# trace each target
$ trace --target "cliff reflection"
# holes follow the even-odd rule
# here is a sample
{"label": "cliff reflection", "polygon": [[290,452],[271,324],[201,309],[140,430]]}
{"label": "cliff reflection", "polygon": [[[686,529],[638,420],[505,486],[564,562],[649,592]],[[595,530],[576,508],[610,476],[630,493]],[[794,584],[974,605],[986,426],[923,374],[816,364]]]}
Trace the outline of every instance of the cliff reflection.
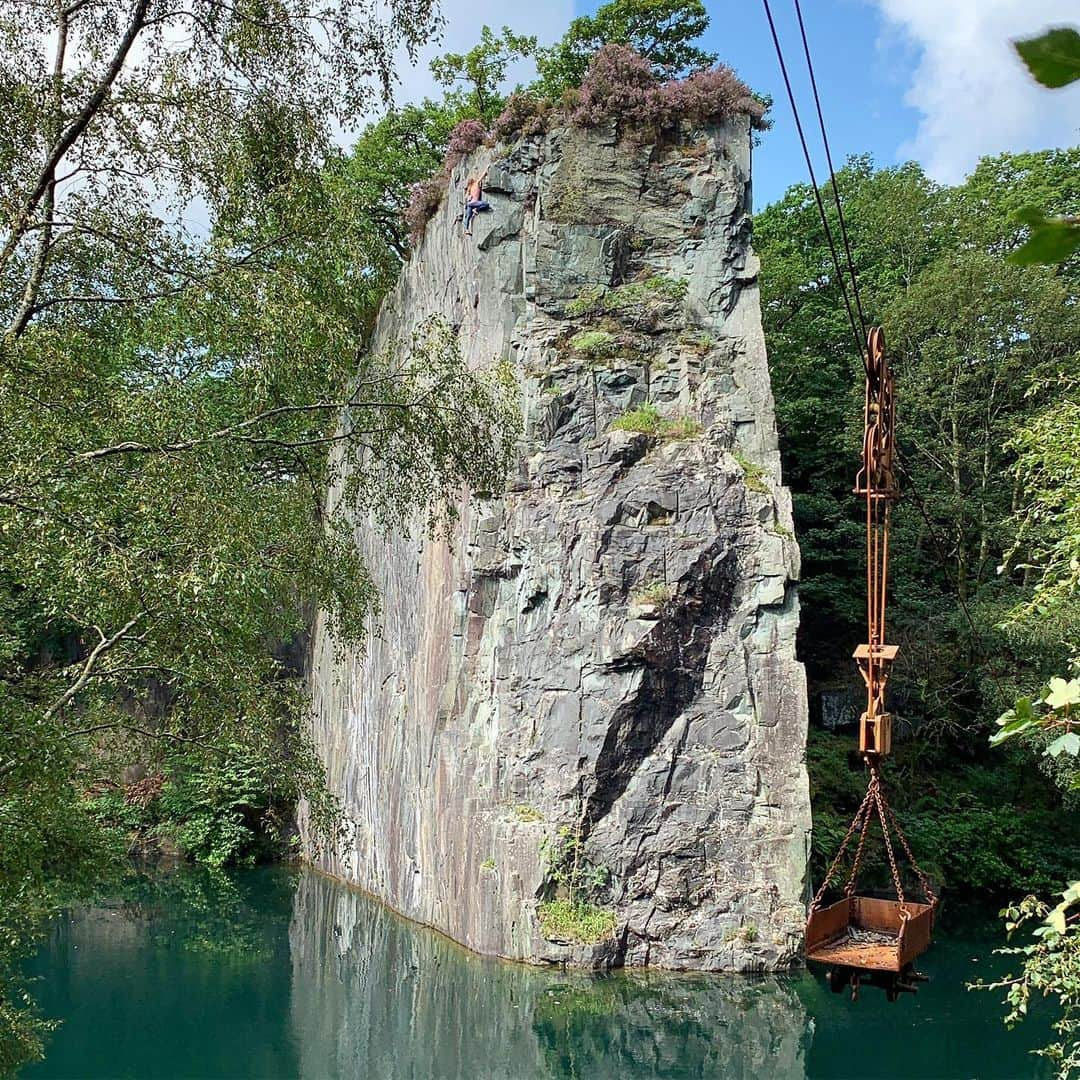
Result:
{"label": "cliff reflection", "polygon": [[805,1008],[784,980],[624,973],[601,977],[497,962],[476,957],[433,932],[405,922],[374,901],[314,874],[303,874],[297,887],[291,927],[293,1033],[303,1077],[458,1078],[521,1080],[534,1077],[632,1078],[803,1077],[808,1024]]}

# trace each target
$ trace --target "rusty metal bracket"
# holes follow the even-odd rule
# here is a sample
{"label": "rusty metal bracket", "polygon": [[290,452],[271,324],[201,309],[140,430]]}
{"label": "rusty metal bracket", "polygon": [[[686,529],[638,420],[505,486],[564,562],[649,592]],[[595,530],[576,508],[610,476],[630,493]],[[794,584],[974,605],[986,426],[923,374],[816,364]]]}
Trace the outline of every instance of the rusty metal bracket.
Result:
{"label": "rusty metal bracket", "polygon": [[894,385],[882,329],[874,326],[869,332],[867,343],[862,465],[856,477],[854,492],[865,500],[867,553],[867,609],[868,641],[856,649],[854,657],[867,689],[867,706],[860,719],[860,751],[871,765],[892,750],[892,721],[885,707],[885,696],[892,664],[897,658],[899,647],[886,643],[886,606],[889,559],[890,508],[900,495],[895,472],[895,406]]}

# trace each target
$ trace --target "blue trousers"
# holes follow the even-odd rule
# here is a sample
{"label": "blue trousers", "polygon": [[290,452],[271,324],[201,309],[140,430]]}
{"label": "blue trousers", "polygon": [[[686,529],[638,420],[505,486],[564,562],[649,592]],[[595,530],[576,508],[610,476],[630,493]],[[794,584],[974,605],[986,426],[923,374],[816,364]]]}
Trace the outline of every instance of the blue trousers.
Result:
{"label": "blue trousers", "polygon": [[466,203],[463,220],[464,228],[469,229],[473,216],[479,212],[485,212],[491,209],[489,203],[485,200],[471,200]]}

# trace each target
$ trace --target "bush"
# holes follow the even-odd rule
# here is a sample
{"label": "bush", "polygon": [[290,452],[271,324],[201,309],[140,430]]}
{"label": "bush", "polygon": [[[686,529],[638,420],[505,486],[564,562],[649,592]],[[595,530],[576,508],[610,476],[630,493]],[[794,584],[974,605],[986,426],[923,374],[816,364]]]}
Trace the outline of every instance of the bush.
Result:
{"label": "bush", "polygon": [[567,900],[556,899],[542,903],[537,907],[542,932],[547,939],[591,944],[611,939],[614,935],[617,923],[615,911],[585,902],[571,902]]}
{"label": "bush", "polygon": [[517,92],[510,95],[502,112],[493,123],[491,134],[496,141],[509,142],[545,131],[553,109],[552,103],[527,92]]}
{"label": "bush", "polygon": [[447,180],[441,171],[434,178],[414,184],[411,189],[409,203],[405,213],[405,218],[411,239],[414,244],[421,239],[427,224],[437,211],[442,200]]}
{"label": "bush", "polygon": [[702,123],[728,120],[737,115],[746,115],[755,129],[762,130],[769,126],[765,116],[767,110],[765,104],[754,96],[748,87],[729,66],[719,66],[694,73],[685,79],[666,82],[660,88],[661,114],[659,120],[661,126],[669,126],[681,119]]}
{"label": "bush", "polygon": [[594,126],[613,116],[631,128],[647,128],[655,123],[659,101],[659,84],[648,61],[630,48],[624,45],[610,44],[599,49],[589,66],[581,86],[576,107],[570,116],[571,122],[584,126]]}
{"label": "bush", "polygon": [[451,132],[442,171],[448,175],[464,158],[484,144],[488,136],[487,128],[478,120],[466,119],[459,122]]}
{"label": "bush", "polygon": [[641,136],[651,136],[684,120],[700,123],[723,122],[740,115],[747,116],[753,126],[759,130],[768,126],[765,119],[766,107],[730,67],[723,65],[693,73],[688,78],[659,82],[653,72],[650,62],[626,46],[613,44],[602,47],[595,55],[582,83],[575,108],[569,115],[571,122],[588,127],[613,118]]}
{"label": "bush", "polygon": [[205,758],[195,755],[175,755],[170,761],[169,776],[161,791],[159,803],[161,819],[158,831],[174,840],[189,857],[214,867],[230,865],[250,865],[274,853],[295,791],[275,791],[275,779],[267,762],[235,745],[230,756]]}

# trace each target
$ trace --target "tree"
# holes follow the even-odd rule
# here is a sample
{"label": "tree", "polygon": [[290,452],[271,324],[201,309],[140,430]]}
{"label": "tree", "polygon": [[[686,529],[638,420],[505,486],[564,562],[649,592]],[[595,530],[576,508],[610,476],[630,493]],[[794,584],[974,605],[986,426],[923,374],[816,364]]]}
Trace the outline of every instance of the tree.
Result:
{"label": "tree", "polygon": [[[304,790],[333,825],[316,760],[306,741],[303,700],[287,651],[302,642],[312,606],[323,607],[341,638],[356,639],[378,603],[346,517],[354,506],[384,525],[435,526],[451,512],[462,484],[497,489],[517,435],[511,391],[500,371],[469,372],[447,327],[431,322],[374,355],[365,348],[375,309],[398,267],[367,202],[371,192],[329,143],[330,124],[359,117],[391,80],[393,51],[425,40],[433,26],[428,0],[396,6],[396,22],[382,23],[365,3],[343,0],[313,9],[303,0],[185,0],[161,9],[146,0],[99,0],[55,7],[17,0],[0,14],[0,84],[6,119],[0,138],[0,609],[0,965],[8,963],[72,879],[90,881],[106,872],[107,854],[91,793],[116,781],[119,764],[144,765],[213,831],[204,854],[218,862],[245,850],[232,829],[243,812],[289,802]],[[0,970],[0,1056],[5,1067],[40,1052],[40,1035],[10,968]],[[199,771],[237,782],[220,807],[206,806]]]}
{"label": "tree", "polygon": [[482,28],[480,42],[464,54],[448,53],[432,61],[430,67],[435,79],[449,91],[450,99],[457,103],[454,93],[456,87],[463,84],[467,89],[460,103],[473,117],[490,122],[502,108],[503,100],[499,90],[506,77],[507,70],[513,61],[534,55],[537,45],[536,37],[515,34],[509,27],[504,26],[498,36],[485,24]]}
{"label": "tree", "polygon": [[546,96],[557,101],[565,90],[581,84],[593,55],[605,44],[620,44],[628,46],[649,60],[655,75],[662,79],[669,79],[708,67],[716,62],[717,56],[705,52],[693,44],[709,26],[709,17],[701,0],[610,0],[590,16],[581,16],[573,20],[566,34],[555,46],[538,51],[537,64],[540,74],[539,91]]}
{"label": "tree", "polygon": [[[1010,255],[1010,261],[1019,265],[1056,264],[1072,256],[1080,247],[1080,219],[1074,213],[1049,218],[1039,204],[1029,204],[1017,211],[1017,220],[1029,229],[1029,237],[1024,245]],[[1058,27],[1032,38],[1015,41],[1014,47],[1036,81],[1046,88],[1056,89],[1067,86],[1080,78],[1080,34],[1072,27]]]}
{"label": "tree", "polygon": [[377,236],[385,243],[395,267],[408,257],[408,232],[405,216],[413,186],[426,180],[440,169],[453,128],[465,115],[462,110],[449,104],[425,100],[422,104],[405,106],[391,111],[381,119],[365,128],[342,166],[346,185]]}
{"label": "tree", "polygon": [[[884,326],[897,376],[901,500],[893,512],[889,639],[902,647],[893,678],[892,706],[902,735],[888,764],[896,808],[931,871],[951,887],[994,894],[1047,891],[1077,875],[1080,853],[1062,807],[1066,795],[1019,754],[989,751],[985,738],[1012,695],[1057,675],[1069,656],[1064,614],[1041,637],[1001,623],[1011,608],[1030,599],[1035,582],[1033,548],[1014,549],[1018,536],[1036,536],[1014,516],[1032,504],[1026,483],[1011,471],[1025,452],[1016,439],[1037,417],[1060,415],[1063,380],[1076,375],[1080,349],[1075,268],[1010,267],[1003,258],[1026,238],[1012,216],[1017,206],[1042,197],[1067,210],[1080,205],[1075,150],[985,159],[962,186],[942,189],[913,164],[877,171],[867,159],[851,160],[838,176],[865,312]],[[864,376],[812,190],[800,184],[756,217],[754,242],[762,262],[762,299],[785,477],[793,489],[796,529],[802,553],[800,653],[822,701],[841,687],[853,687],[852,647],[862,639],[863,522],[851,486],[859,454]],[[849,739],[812,729],[809,750],[817,858],[843,822],[858,776],[849,771]],[[840,224],[830,209],[834,237]]]}

